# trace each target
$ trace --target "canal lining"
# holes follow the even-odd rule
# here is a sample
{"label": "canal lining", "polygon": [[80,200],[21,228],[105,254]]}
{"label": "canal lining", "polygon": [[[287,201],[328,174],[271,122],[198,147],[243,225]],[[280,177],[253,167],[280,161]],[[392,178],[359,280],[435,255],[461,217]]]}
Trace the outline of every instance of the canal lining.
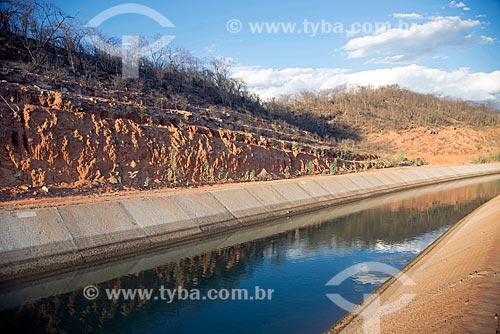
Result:
{"label": "canal lining", "polygon": [[[0,235],[1,255],[0,284],[32,280],[93,265],[110,262],[122,258],[188,243],[279,219],[354,202],[363,199],[437,183],[500,173],[500,164],[485,165],[403,168],[383,170],[365,173],[304,178],[282,181],[274,181],[218,187],[208,190],[189,191],[126,200],[136,202],[143,206],[139,213],[127,210],[120,198],[112,201],[31,209],[36,213],[19,217],[20,210],[0,211]],[[148,202],[159,198],[179,212],[174,218],[163,215],[155,216],[155,207],[148,207]],[[256,200],[260,206],[248,207],[243,211],[236,210],[245,198]],[[155,219],[159,224],[145,225],[146,218]],[[235,196],[219,196],[222,191]],[[102,234],[109,229],[115,229],[114,233]],[[37,235],[43,232],[47,242]],[[50,219],[39,221],[44,215]],[[202,205],[204,200],[209,201],[209,205]],[[171,220],[162,224],[165,219]],[[104,211],[111,208],[112,212]]]}

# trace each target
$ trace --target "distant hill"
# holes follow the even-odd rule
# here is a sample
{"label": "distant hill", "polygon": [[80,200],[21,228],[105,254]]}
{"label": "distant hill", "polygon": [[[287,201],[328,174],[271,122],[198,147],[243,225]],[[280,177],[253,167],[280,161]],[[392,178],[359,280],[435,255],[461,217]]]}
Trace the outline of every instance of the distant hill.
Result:
{"label": "distant hill", "polygon": [[363,135],[393,130],[407,130],[419,127],[425,127],[436,129],[450,126],[455,127],[479,128],[500,126],[500,112],[484,104],[478,104],[460,100],[441,98],[428,94],[421,94],[396,86],[387,86],[378,88],[361,87],[354,90],[332,91],[324,91],[319,93],[305,92],[289,96],[283,96],[272,101],[269,105],[270,113],[276,117],[281,118],[325,137],[349,138],[356,139]]}

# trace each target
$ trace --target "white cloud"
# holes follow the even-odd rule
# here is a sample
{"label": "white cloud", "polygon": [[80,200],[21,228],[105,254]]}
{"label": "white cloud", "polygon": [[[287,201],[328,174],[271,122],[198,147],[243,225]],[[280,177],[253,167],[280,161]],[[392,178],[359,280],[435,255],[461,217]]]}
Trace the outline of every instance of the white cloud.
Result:
{"label": "white cloud", "polygon": [[496,39],[488,36],[481,35],[483,36],[480,36],[480,43],[483,44],[489,44],[494,42],[495,40]]}
{"label": "white cloud", "polygon": [[394,18],[403,19],[411,19],[415,20],[422,19],[423,17],[422,15],[415,13],[395,13],[390,16],[393,16]]}
{"label": "white cloud", "polygon": [[316,69],[308,68],[265,69],[258,67],[251,67],[241,66],[233,68],[233,76],[244,80],[247,84],[249,89],[265,99],[285,94],[291,94],[306,90],[314,91],[362,86],[371,86],[376,87],[395,84],[423,93],[428,93],[475,101],[492,100],[500,103],[500,71],[486,72],[471,72],[466,68],[462,68],[455,71],[449,71],[412,64],[412,65],[394,67],[390,68],[352,72],[348,69],[330,68],[320,68]]}
{"label": "white cloud", "polygon": [[280,70],[268,69],[264,69],[257,67],[238,66],[233,68],[233,76],[244,80],[250,89],[265,98],[295,92],[306,89],[322,89],[323,80],[326,78],[335,77],[340,74],[349,72],[349,69],[331,68],[323,68],[319,69],[305,68],[287,68]]}
{"label": "white cloud", "polygon": [[463,2],[450,1],[449,6],[452,8],[467,8],[467,5]]}
{"label": "white cloud", "polygon": [[429,22],[422,24],[414,24],[407,29],[396,28],[390,29],[374,35],[360,37],[352,39],[341,48],[346,51],[348,58],[359,58],[377,55],[398,55],[402,54],[409,58],[414,59],[425,56],[431,56],[440,49],[444,47],[455,46],[461,46],[477,42],[477,39],[470,32],[471,29],[481,25],[480,21],[476,20],[462,20],[460,17],[455,16],[451,17],[435,17]]}
{"label": "white cloud", "polygon": [[372,58],[365,63],[369,64],[394,64],[409,63],[414,60],[413,59],[404,55],[393,55],[395,56],[390,56],[379,58]]}
{"label": "white cloud", "polygon": [[449,7],[454,8],[461,8],[465,11],[469,11],[471,9],[463,2],[450,1],[449,6]]}
{"label": "white cloud", "polygon": [[462,2],[457,3],[456,1],[450,1],[450,7],[454,7],[459,8],[467,6]]}

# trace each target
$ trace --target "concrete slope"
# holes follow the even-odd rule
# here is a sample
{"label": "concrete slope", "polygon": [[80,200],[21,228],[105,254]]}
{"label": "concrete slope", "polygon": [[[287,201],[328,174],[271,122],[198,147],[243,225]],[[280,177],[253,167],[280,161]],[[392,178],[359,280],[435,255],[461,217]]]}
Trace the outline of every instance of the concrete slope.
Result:
{"label": "concrete slope", "polygon": [[152,194],[134,198],[120,198],[84,203],[54,204],[30,209],[4,206],[0,209],[0,283],[16,279],[27,279],[33,275],[48,274],[55,271],[68,271],[81,266],[93,264],[139,253],[157,247],[162,247],[266,222],[277,218],[306,212],[394,191],[451,180],[500,173],[500,163],[462,166],[425,166],[371,171],[366,173],[312,177],[287,180],[241,184]]}
{"label": "concrete slope", "polygon": [[[461,221],[430,246],[404,269],[399,275],[382,286],[362,305],[353,312],[359,315],[349,314],[330,329],[328,333],[461,333],[499,333],[498,313],[500,306],[500,195],[477,209]],[[415,284],[400,284],[402,277],[410,279]],[[401,304],[406,296],[411,296],[409,302]]]}

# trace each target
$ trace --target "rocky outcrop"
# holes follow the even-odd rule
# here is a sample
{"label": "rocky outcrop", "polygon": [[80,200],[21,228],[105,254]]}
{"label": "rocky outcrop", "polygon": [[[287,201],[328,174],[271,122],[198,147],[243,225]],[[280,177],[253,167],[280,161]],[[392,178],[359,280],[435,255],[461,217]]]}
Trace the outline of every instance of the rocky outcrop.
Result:
{"label": "rocky outcrop", "polygon": [[[247,115],[232,115],[219,111],[211,112],[190,107],[191,111],[155,108],[152,103],[146,104],[128,99],[93,97],[75,92],[61,92],[37,85],[28,85],[4,82],[0,86],[0,93],[4,100],[1,104],[0,125],[0,189],[2,198],[43,193],[65,193],[79,190],[118,188],[150,188],[286,178],[307,174],[325,174],[352,171],[370,167],[363,160],[375,158],[369,155],[359,156],[344,151],[341,158],[334,148],[320,144],[300,143],[289,138],[283,139],[268,129],[259,130],[264,120],[255,120],[247,126],[248,131],[238,130],[238,124],[232,119],[252,119]],[[226,120],[221,119],[226,114]]]}

